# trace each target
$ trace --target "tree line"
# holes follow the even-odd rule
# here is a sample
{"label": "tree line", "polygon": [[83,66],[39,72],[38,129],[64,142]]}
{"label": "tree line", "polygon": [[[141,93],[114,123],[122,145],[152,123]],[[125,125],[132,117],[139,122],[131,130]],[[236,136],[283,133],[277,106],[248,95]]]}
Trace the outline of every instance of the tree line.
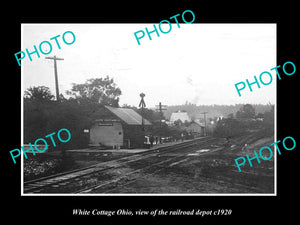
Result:
{"label": "tree line", "polygon": [[229,114],[227,118],[224,118],[218,121],[216,127],[214,131],[214,135],[218,137],[222,137],[229,138],[237,137],[249,132],[258,131],[267,136],[274,135],[274,105],[269,105],[269,109],[263,113],[256,113],[254,107],[250,104],[244,104],[234,115],[233,113]]}

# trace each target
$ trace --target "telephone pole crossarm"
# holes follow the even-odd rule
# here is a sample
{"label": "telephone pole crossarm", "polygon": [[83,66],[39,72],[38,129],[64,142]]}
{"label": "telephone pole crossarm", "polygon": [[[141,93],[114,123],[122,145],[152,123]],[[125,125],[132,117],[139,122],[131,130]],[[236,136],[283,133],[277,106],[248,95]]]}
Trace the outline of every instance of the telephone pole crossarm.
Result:
{"label": "telephone pole crossarm", "polygon": [[50,59],[54,61],[54,71],[55,77],[56,93],[56,98],[59,103],[59,93],[58,80],[57,69],[57,65],[56,61],[59,60],[64,60],[63,58],[59,58],[55,56],[53,57],[45,57],[46,59]]}

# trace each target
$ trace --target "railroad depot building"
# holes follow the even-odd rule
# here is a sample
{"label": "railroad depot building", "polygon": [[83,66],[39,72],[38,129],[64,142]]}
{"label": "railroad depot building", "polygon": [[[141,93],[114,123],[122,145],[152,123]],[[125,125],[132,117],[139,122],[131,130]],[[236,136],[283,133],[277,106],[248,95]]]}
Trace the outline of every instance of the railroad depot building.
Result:
{"label": "railroad depot building", "polygon": [[[90,129],[90,136],[89,145],[95,147],[97,146],[113,148],[140,148],[144,147],[145,133],[142,128],[142,116],[136,112],[132,109],[126,108],[116,108],[108,106],[104,106],[99,109],[96,113],[96,119]],[[146,131],[152,124],[148,120],[144,119],[144,126]]]}
{"label": "railroad depot building", "polygon": [[195,136],[204,136],[205,132],[205,126],[199,122],[195,121],[191,121],[193,122],[190,122],[188,126],[184,129],[188,132],[191,133]]}

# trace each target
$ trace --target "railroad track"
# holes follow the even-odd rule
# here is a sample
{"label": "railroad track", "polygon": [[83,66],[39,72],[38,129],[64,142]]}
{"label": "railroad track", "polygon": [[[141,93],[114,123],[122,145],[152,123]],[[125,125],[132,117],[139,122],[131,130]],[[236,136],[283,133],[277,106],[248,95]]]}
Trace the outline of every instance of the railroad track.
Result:
{"label": "railroad track", "polygon": [[[191,148],[210,141],[215,138],[209,137],[204,137],[206,138],[197,139],[169,146],[165,146],[158,149],[154,149],[144,152],[136,153],[136,154],[109,161],[98,163],[94,165],[87,167],[67,172],[57,174],[33,180],[24,182],[24,190],[23,190],[25,194],[30,193],[86,193],[92,188],[97,188],[99,185],[104,184],[109,185],[118,181],[118,178],[110,177],[101,177],[104,172],[111,170],[115,170],[121,168],[129,163],[137,162],[152,157],[159,155],[164,155],[171,152],[175,152],[181,149]],[[131,172],[127,175],[133,174],[138,172],[138,170]],[[143,168],[138,169],[142,170]]]}
{"label": "railroad track", "polygon": [[[118,177],[112,180],[108,180],[100,184],[78,190],[76,193],[119,193],[118,191],[116,192],[114,191],[120,189],[120,187],[124,188],[124,186],[129,185],[135,182],[141,178],[141,174],[143,174],[143,179],[146,177],[150,177],[155,174],[175,165],[188,161],[190,156],[189,155],[187,149],[185,149],[184,154],[158,161],[157,163],[151,163],[151,165],[139,168],[131,172]],[[242,189],[248,193],[263,193],[266,191],[260,187],[250,186],[241,182],[237,182],[233,183],[231,179],[227,177],[216,175],[214,177],[206,176],[204,173],[200,176],[207,181],[217,183],[220,185],[229,185],[237,190]],[[202,143],[201,148],[210,148],[211,150],[207,152],[202,152],[197,154],[198,156],[210,153],[214,153],[221,150],[225,150],[225,147],[218,147],[211,149],[211,142],[209,143]],[[247,138],[242,138],[240,145],[234,145],[234,147],[230,147],[230,151],[234,151],[241,150],[243,144],[247,139],[247,142],[252,141],[258,139],[253,135],[251,135]],[[192,150],[196,146],[194,146],[190,146]],[[161,155],[169,154],[167,152]],[[232,171],[233,173],[237,171]]]}
{"label": "railroad track", "polygon": [[[76,193],[112,193],[112,191],[120,186],[127,185],[134,182],[141,177],[141,173],[148,174],[145,176],[150,176],[166,168],[180,163],[185,161],[189,158],[188,153],[192,151],[185,149],[185,152],[181,155],[176,156],[168,157],[164,160],[157,159],[156,163],[151,162],[151,164],[134,170],[130,172],[118,177],[112,180],[108,180],[100,184],[78,190]],[[216,152],[224,148],[220,147],[212,150],[208,152],[204,152],[197,154],[200,155]],[[207,143],[208,141],[205,143],[201,143],[201,148],[206,148],[211,146],[211,143]],[[195,150],[195,147],[200,145],[191,145],[187,147],[191,150]],[[168,154],[168,152],[163,152],[160,156],[162,157]],[[153,172],[153,167],[155,169]],[[179,149],[173,150],[175,151]]]}

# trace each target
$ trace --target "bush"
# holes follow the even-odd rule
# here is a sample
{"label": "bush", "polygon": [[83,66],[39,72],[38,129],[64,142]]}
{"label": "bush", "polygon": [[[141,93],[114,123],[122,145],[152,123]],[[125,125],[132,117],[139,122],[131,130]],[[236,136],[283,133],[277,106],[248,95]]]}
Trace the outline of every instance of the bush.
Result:
{"label": "bush", "polygon": [[36,159],[28,159],[24,161],[24,179],[27,180],[33,179],[44,176],[53,174],[54,173],[55,173],[61,162],[60,161],[62,160],[54,159],[50,159],[41,161]]}

